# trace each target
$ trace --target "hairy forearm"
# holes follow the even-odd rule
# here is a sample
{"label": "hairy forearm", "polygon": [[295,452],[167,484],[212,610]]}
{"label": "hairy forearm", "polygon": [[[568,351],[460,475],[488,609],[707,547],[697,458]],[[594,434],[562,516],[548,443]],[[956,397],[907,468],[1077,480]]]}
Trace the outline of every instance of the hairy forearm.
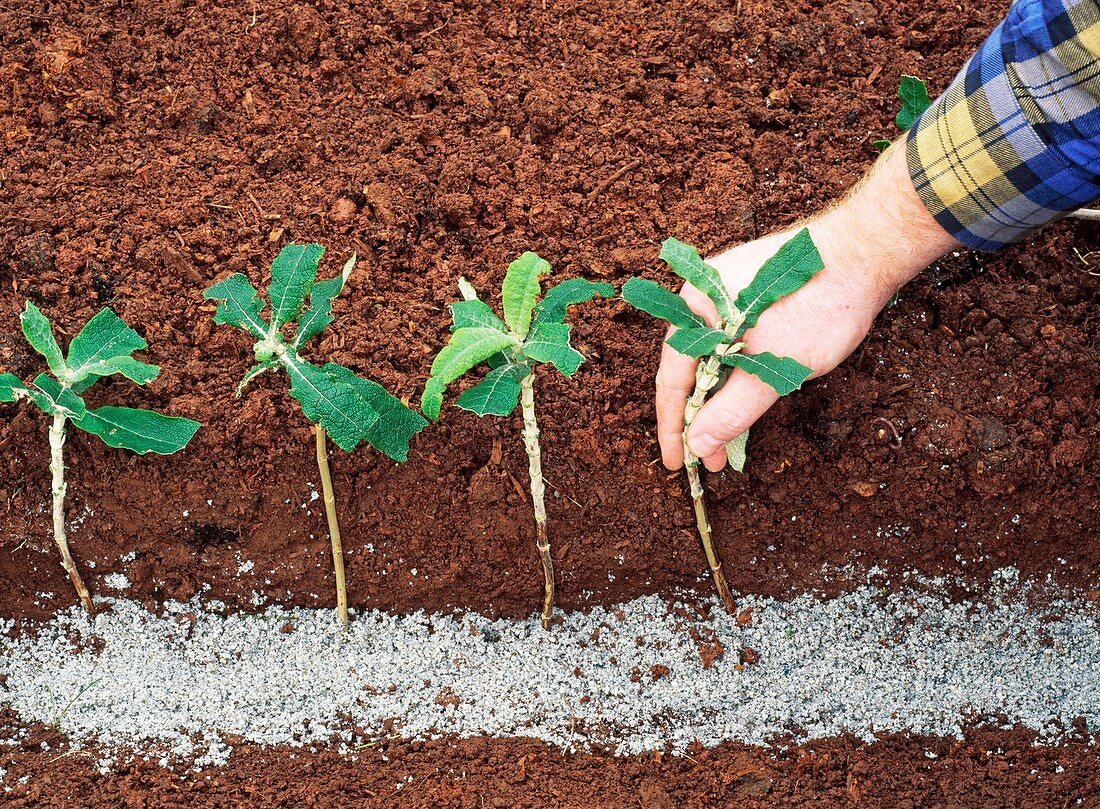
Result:
{"label": "hairy forearm", "polygon": [[811,232],[825,260],[827,272],[831,268],[842,282],[852,285],[856,294],[873,297],[880,309],[898,289],[946,252],[960,245],[934,220],[916,194],[906,162],[905,145],[902,139],[882,155],[872,169],[841,202],[810,223]]}

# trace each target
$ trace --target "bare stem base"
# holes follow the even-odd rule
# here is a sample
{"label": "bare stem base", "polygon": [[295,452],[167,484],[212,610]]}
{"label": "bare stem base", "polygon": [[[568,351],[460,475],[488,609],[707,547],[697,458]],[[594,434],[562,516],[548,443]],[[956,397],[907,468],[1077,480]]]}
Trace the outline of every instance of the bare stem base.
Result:
{"label": "bare stem base", "polygon": [[699,460],[692,454],[687,441],[688,430],[705,400],[707,393],[717,384],[720,362],[717,358],[712,357],[700,364],[696,376],[696,386],[685,407],[683,439],[684,462],[689,482],[699,534],[716,589],[727,611],[732,614],[737,611],[722,569],[722,563],[713,544],[710,526],[705,507],[704,494],[699,471]]}
{"label": "bare stem base", "polygon": [[537,531],[536,542],[542,564],[544,579],[544,598],[541,616],[541,623],[544,629],[550,630],[555,592],[555,582],[548,535],[547,519],[544,500],[544,482],[541,469],[541,451],[539,443],[539,433],[534,406],[534,377],[532,372],[521,383],[521,404],[524,422],[523,439],[529,462],[530,487]]}
{"label": "bare stem base", "polygon": [[327,436],[323,428],[316,426],[316,448],[317,462],[322,484],[324,504],[331,542],[336,585],[337,612],[340,621],[346,629],[349,623],[342,543],[336,508],[327,452]]}
{"label": "bare stem base", "polygon": [[686,467],[691,488],[694,509],[698,531],[715,586],[726,610],[732,614],[736,612],[735,605],[722,569],[722,564],[713,545],[711,530],[706,512],[703,490],[696,460],[696,465]]}
{"label": "bare stem base", "polygon": [[545,522],[537,525],[538,532],[537,541],[537,547],[539,551],[542,565],[544,580],[544,596],[541,617],[541,624],[544,629],[549,630],[551,625],[555,592],[555,585],[553,564],[550,554],[550,547],[547,535],[547,527]]}
{"label": "bare stem base", "polygon": [[95,609],[89,592],[84,584],[73,560],[68,546],[65,522],[64,503],[67,487],[64,477],[63,449],[66,438],[66,421],[64,415],[55,415],[49,433],[51,451],[52,495],[54,540],[60,552],[63,567],[68,574],[78,596],[89,616],[95,616]]}

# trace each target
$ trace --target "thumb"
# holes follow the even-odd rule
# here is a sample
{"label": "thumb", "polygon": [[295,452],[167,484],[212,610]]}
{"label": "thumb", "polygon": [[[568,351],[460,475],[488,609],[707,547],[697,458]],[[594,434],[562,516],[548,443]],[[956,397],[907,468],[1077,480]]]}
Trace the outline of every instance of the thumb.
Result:
{"label": "thumb", "polygon": [[735,369],[726,382],[704,405],[696,416],[688,432],[688,444],[693,454],[702,460],[709,471],[718,471],[726,464],[725,445],[734,438],[743,433],[778,400],[779,396],[768,384],[740,369]]}

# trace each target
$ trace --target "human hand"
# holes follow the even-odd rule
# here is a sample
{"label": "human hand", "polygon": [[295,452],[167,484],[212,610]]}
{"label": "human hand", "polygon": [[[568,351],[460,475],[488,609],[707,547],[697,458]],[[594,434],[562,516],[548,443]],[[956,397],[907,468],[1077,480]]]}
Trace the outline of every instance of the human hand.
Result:
{"label": "human hand", "polygon": [[[814,378],[832,370],[856,348],[868,332],[876,315],[899,287],[957,242],[938,226],[915,195],[905,162],[904,147],[890,148],[869,176],[840,206],[806,223],[825,265],[802,289],[770,306],[744,337],[747,353],[767,352],[792,358],[812,369]],[[779,397],[767,383],[737,368],[722,387],[713,394],[694,419],[687,437],[691,452],[711,471],[719,471],[726,463],[725,444],[748,429]],[[656,381],[659,442],[666,467],[677,470],[684,462],[682,435],[685,402],[694,388],[696,362],[664,344]],[[733,294],[747,286],[761,266],[798,228],[740,245],[709,260]],[[714,325],[718,316],[709,298],[689,284],[680,293],[692,310]]]}

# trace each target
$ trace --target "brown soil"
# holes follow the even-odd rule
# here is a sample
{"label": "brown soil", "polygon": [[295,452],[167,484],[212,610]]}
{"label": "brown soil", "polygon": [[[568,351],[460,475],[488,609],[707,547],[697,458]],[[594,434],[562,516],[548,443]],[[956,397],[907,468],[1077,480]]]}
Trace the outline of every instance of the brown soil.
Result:
{"label": "brown soil", "polygon": [[[1006,5],[851,0],[487,3],[403,0],[231,3],[8,0],[0,9],[0,369],[29,377],[39,365],[18,331],[18,311],[31,298],[68,334],[107,304],[146,334],[162,377],[143,391],[121,381],[101,386],[94,400],[161,408],[205,423],[190,449],[173,458],[136,458],[76,434],[69,443],[71,543],[94,592],[105,592],[101,574],[124,571],[148,604],[207,593],[248,609],[253,590],[289,604],[329,604],[332,573],[321,514],[308,498],[317,479],[308,427],[278,377],[260,378],[239,401],[231,393],[251,359],[240,334],[213,325],[200,291],[232,270],[261,279],[280,242],[316,240],[329,247],[328,275],[354,249],[362,261],[316,354],[348,365],[414,400],[447,329],[445,309],[462,274],[484,289],[497,289],[506,263],[525,248],[538,249],[560,272],[620,282],[634,273],[669,280],[655,260],[659,240],[673,234],[709,252],[768,231],[837,199],[874,157],[868,142],[891,131],[898,75],[913,71],[941,89]],[[909,287],[848,364],[774,409],[752,436],[748,476],[708,475],[711,514],[732,587],[770,594],[850,586],[821,572],[825,564],[983,576],[1007,564],[1096,592],[1099,518],[1097,348],[1095,224],[1063,224],[1001,256],[953,256]],[[40,728],[6,766],[15,806],[63,805],[94,792],[100,805],[376,805],[392,801],[395,782],[412,777],[403,802],[412,806],[819,806],[1068,806],[1100,803],[1095,749],[1033,749],[1026,734],[976,734],[964,744],[893,738],[871,747],[840,739],[772,757],[736,745],[679,759],[563,756],[531,741],[466,741],[363,751],[359,760],[243,747],[228,771],[182,780],[144,761],[100,779],[87,758],[33,749],[50,734]],[[694,584],[705,570],[682,478],[658,466],[651,391],[661,327],[611,301],[577,311],[576,342],[590,359],[574,382],[544,376],[540,404],[561,607],[608,602]],[[459,606],[516,616],[534,611],[541,591],[517,425],[449,409],[399,468],[368,450],[334,457],[353,605],[403,611]],[[40,617],[75,599],[49,541],[45,422],[25,406],[0,406],[0,615]]]}
{"label": "brown soil", "polygon": [[[328,274],[354,249],[363,267],[337,305],[339,319],[314,352],[351,366],[415,400],[448,325],[445,313],[459,275],[494,290],[508,261],[526,247],[548,256],[559,272],[620,282],[636,272],[670,281],[655,260],[658,240],[671,233],[711,251],[787,223],[834,200],[872,160],[869,140],[891,131],[898,75],[915,71],[940,89],[1002,11],[999,3],[958,14],[950,3],[812,3],[605,2],[599,8],[388,1],[242,4],[13,2],[0,9],[0,115],[5,147],[0,185],[0,320],[0,368],[29,378],[39,365],[17,329],[24,298],[34,300],[69,336],[101,306],[110,305],[147,336],[162,377],[144,391],[120,380],[93,390],[95,401],[156,406],[206,425],[188,450],[173,458],[135,457],[78,434],[69,442],[71,542],[94,591],[103,593],[102,573],[127,572],[140,599],[188,599],[204,586],[234,607],[248,608],[253,590],[295,605],[330,603],[332,574],[322,515],[308,497],[318,480],[308,426],[277,376],[261,378],[237,401],[231,391],[250,363],[250,345],[239,332],[213,326],[201,290],[232,270],[261,279],[280,242],[314,240],[329,246]],[[1097,280],[1083,261],[1096,226],[1070,223],[1003,255],[953,257],[912,285],[847,365],[777,407],[753,433],[748,475],[709,475],[711,514],[733,588],[771,594],[848,585],[823,579],[821,566],[850,564],[982,576],[1003,565],[1093,588],[1099,548]],[[561,607],[692,585],[705,571],[682,478],[657,465],[651,387],[661,328],[619,302],[578,308],[576,341],[590,360],[573,382],[543,375],[540,404]],[[419,437],[409,463],[397,468],[369,450],[334,457],[353,605],[405,611],[457,605],[517,616],[537,608],[540,584],[517,420],[480,419],[449,406],[441,423]],[[30,407],[1,406],[0,615],[42,615],[75,598],[49,542],[46,424]],[[903,437],[897,449],[880,419],[889,419]]]}
{"label": "brown soil", "polygon": [[5,805],[12,807],[59,807],[75,805],[102,807],[338,807],[556,807],[580,809],[703,807],[841,807],[998,809],[1100,806],[1100,752],[1083,739],[1057,747],[1032,746],[1034,736],[1024,731],[971,731],[965,741],[887,737],[870,747],[850,738],[820,742],[775,753],[739,745],[690,750],[686,756],[651,755],[620,758],[603,754],[564,754],[539,742],[525,739],[445,741],[408,744],[398,743],[358,751],[353,759],[327,751],[306,755],[300,749],[237,747],[227,767],[180,775],[143,759],[124,764],[105,777],[96,770],[94,750],[71,751],[57,733],[37,725],[21,743],[0,753],[0,766],[7,767]]}

